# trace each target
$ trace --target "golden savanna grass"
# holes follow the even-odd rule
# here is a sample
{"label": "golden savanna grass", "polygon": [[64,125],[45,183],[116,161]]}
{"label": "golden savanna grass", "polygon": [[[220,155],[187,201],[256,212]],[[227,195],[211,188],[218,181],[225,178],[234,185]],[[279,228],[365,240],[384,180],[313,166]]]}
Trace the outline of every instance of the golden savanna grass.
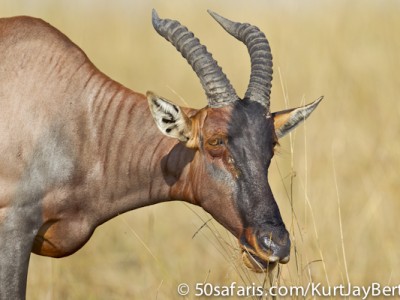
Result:
{"label": "golden savanna grass", "polygon": [[[156,7],[161,17],[176,18],[190,28],[210,50],[228,75],[241,96],[245,91],[249,76],[249,59],[245,47],[222,30],[205,11],[209,8],[233,20],[250,22],[260,27],[269,38],[274,58],[274,76],[272,94],[272,109],[277,110],[311,101],[324,94],[325,98],[311,118],[290,136],[283,139],[270,169],[270,184],[292,238],[292,257],[290,263],[279,268],[270,278],[247,271],[241,264],[236,240],[200,209],[180,202],[162,204],[137,210],[118,217],[97,229],[91,240],[78,253],[63,259],[51,259],[32,255],[28,281],[28,299],[177,299],[177,283],[186,282],[193,288],[197,281],[229,286],[234,280],[240,285],[269,285],[271,280],[281,285],[305,285],[310,282],[334,285],[349,282],[363,286],[372,282],[393,285],[400,285],[400,241],[398,237],[400,204],[400,3],[396,1],[296,1],[255,1],[210,0],[196,1],[171,0],[135,1],[119,0],[111,1],[13,1],[0,1],[1,16],[30,15],[43,18],[61,30],[83,49],[100,70],[132,89],[144,93],[150,89],[178,103],[198,107],[205,105],[205,98],[199,82],[194,73],[173,47],[155,33],[150,22],[151,9]],[[192,292],[186,299],[195,299]]]}

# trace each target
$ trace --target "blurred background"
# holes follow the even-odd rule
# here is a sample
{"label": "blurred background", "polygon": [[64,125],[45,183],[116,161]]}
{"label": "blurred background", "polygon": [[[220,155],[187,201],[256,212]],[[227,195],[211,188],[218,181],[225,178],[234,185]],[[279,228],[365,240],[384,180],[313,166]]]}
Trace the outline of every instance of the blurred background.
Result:
{"label": "blurred background", "polygon": [[400,2],[392,0],[383,1],[360,0],[356,1],[336,0],[319,1],[275,0],[221,1],[201,0],[184,1],[104,0],[1,0],[0,16],[29,15],[44,19],[63,32],[83,50],[100,70],[133,90],[144,93],[151,90],[182,105],[201,107],[205,105],[205,97],[195,74],[176,50],[153,30],[151,23],[151,9],[155,7],[161,17],[177,19],[195,33],[219,62],[241,96],[246,89],[251,69],[246,47],[227,34],[205,11],[211,9],[230,19],[255,24],[264,31],[270,42],[274,59],[274,76],[272,92],[272,111],[303,105],[324,94],[325,99],[311,117],[290,136],[283,138],[271,165],[269,181],[292,239],[292,255],[290,263],[280,267],[270,276],[251,273],[242,266],[236,240],[200,209],[180,202],[167,203],[141,209],[122,215],[98,228],[89,242],[74,255],[59,260],[32,255],[28,281],[28,299],[178,299],[176,288],[179,283],[186,282],[192,289],[198,281],[229,286],[234,280],[240,285],[258,284],[306,285],[309,281],[329,285],[350,283],[364,285],[374,282],[392,285],[400,284],[399,228],[400,192]]}

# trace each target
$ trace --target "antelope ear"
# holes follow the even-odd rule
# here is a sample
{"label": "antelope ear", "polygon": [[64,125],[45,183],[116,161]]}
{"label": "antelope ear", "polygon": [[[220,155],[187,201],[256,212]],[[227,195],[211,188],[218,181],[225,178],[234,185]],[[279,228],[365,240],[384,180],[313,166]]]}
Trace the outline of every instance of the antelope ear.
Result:
{"label": "antelope ear", "polygon": [[303,121],[311,114],[321,101],[323,99],[323,95],[315,101],[302,107],[272,113],[272,117],[274,118],[274,124],[276,136],[279,138],[283,137]]}
{"label": "antelope ear", "polygon": [[149,91],[146,93],[149,105],[150,110],[157,126],[162,133],[167,136],[178,139],[178,140],[186,143],[190,140],[191,136],[191,121],[186,114],[182,111],[180,107],[165,99]]}

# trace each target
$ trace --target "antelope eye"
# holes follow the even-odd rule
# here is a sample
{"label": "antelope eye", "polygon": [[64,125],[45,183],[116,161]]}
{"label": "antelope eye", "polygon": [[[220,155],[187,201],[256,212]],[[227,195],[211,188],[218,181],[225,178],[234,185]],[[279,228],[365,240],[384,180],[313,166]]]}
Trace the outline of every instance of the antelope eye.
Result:
{"label": "antelope eye", "polygon": [[224,144],[224,140],[222,138],[218,137],[217,138],[213,138],[209,140],[208,139],[208,144],[212,146],[220,146]]}

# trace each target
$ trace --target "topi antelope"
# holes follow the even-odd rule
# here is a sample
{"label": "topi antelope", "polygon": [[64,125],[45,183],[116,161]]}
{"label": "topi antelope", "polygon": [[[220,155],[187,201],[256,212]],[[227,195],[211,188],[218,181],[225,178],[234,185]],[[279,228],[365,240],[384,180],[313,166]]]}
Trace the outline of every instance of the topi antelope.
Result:
{"label": "topi antelope", "polygon": [[200,110],[180,107],[151,92],[147,96],[131,91],[100,72],[80,49],[58,30],[41,20],[29,17],[0,18],[0,184],[0,299],[24,299],[30,253],[53,257],[67,256],[81,248],[89,239],[97,226],[122,213],[141,207],[177,199],[201,206],[239,240],[245,265],[254,271],[261,272],[272,269],[277,263],[288,263],[290,251],[290,239],[268,183],[268,170],[277,141],[310,115],[322,98],[304,107],[270,113],[270,94],[272,75],[272,59],[268,42],[264,34],[255,26],[230,21],[210,11],[211,16],[228,32],[247,46],[251,60],[251,77],[244,99],[239,98],[229,81],[209,52],[189,30],[175,20],[161,19],[154,10],[152,19],[155,30],[174,45],[191,66],[199,78],[206,94],[208,105]]}

